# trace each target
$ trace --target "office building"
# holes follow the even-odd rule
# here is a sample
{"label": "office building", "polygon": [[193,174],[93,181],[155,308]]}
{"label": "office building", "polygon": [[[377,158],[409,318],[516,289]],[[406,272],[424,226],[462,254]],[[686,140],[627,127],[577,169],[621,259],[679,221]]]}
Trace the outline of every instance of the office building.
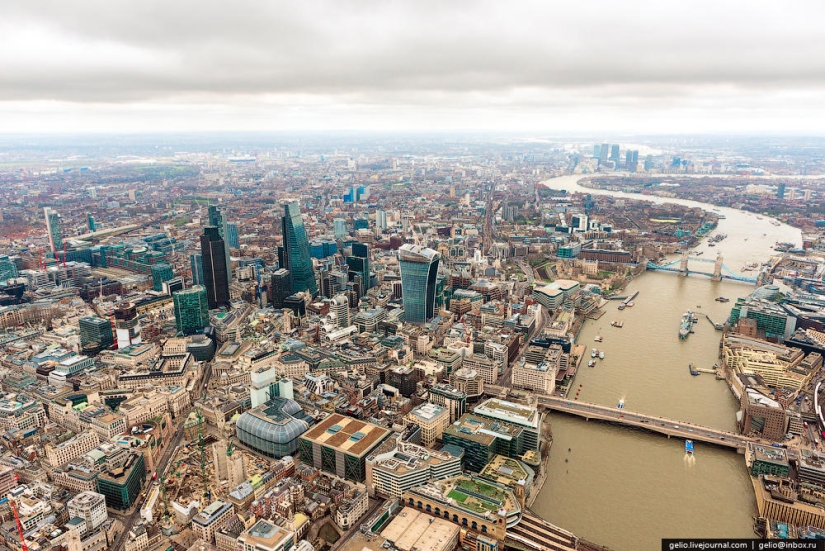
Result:
{"label": "office building", "polygon": [[232,276],[230,250],[229,242],[228,240],[229,236],[228,223],[225,210],[221,209],[214,205],[208,205],[208,216],[209,226],[215,226],[218,230],[218,234],[223,241],[224,253],[224,260],[226,267],[227,278],[231,282]]}
{"label": "office building", "polygon": [[464,450],[463,463],[464,468],[479,473],[492,459],[497,454],[516,459],[521,459],[529,464],[535,464],[540,460],[536,449],[528,445],[528,431],[522,426],[509,422],[487,418],[470,412],[445,428],[442,435],[442,441],[444,445],[455,446]]}
{"label": "office building", "polygon": [[174,311],[177,331],[186,335],[202,332],[205,327],[209,324],[208,309],[208,301],[205,287],[201,285],[197,285],[190,288],[173,293]]}
{"label": "office building", "polygon": [[440,258],[440,254],[434,250],[416,245],[406,244],[399,247],[399,262],[402,284],[402,298],[404,309],[404,318],[406,322],[414,324],[424,324],[434,316],[436,288],[436,282]]}
{"label": "office building", "polygon": [[55,257],[58,258],[58,252],[62,252],[63,248],[63,243],[60,226],[59,215],[49,207],[44,207],[44,214],[51,250]]}
{"label": "office building", "polygon": [[429,389],[429,394],[428,401],[447,409],[449,413],[449,422],[452,423],[459,419],[466,411],[467,394],[445,383],[437,383]]}
{"label": "office building", "polygon": [[546,361],[542,361],[536,364],[527,362],[515,363],[512,367],[512,387],[535,391],[542,394],[548,395],[552,395],[555,387],[558,364]]}
{"label": "office building", "polygon": [[97,231],[96,224],[95,220],[91,213],[87,213],[87,222],[88,228],[90,232],[95,232]]}
{"label": "office building", "polygon": [[620,148],[619,144],[612,144],[610,152],[610,160],[615,162],[617,166],[620,160]]}
{"label": "office building", "polygon": [[129,303],[127,304],[120,304],[114,311],[116,336],[117,340],[118,349],[129,347],[129,346],[141,344],[142,340],[141,333],[141,327],[138,318],[137,310],[134,304]]}
{"label": "office building", "polygon": [[363,287],[362,294],[365,294],[370,288],[370,249],[368,244],[360,243],[352,243],[352,255],[346,258],[350,273],[356,275],[360,275]]}
{"label": "office building", "polygon": [[302,435],[299,439],[300,459],[304,462],[324,471],[342,478],[357,482],[364,482],[366,475],[366,458],[393,433],[390,430],[365,422],[333,413]]}
{"label": "office building", "polygon": [[107,349],[114,345],[114,336],[111,321],[106,319],[95,316],[87,316],[79,319],[79,326],[81,343],[81,347],[85,349],[95,344],[99,345],[100,349]]}
{"label": "office building", "polygon": [[282,219],[282,231],[284,246],[284,256],[285,266],[280,266],[290,271],[292,293],[308,290],[313,296],[318,294],[317,284],[310,254],[308,239],[298,203],[285,204],[285,215]]}
{"label": "office building", "polygon": [[[386,211],[378,209],[380,210],[376,210],[376,227],[382,230],[387,229],[388,227]],[[455,197],[454,188],[452,188],[452,197]]]}
{"label": "office building", "polygon": [[93,531],[105,523],[108,519],[105,496],[99,493],[90,491],[86,491],[80,493],[67,502],[67,507],[70,518],[78,518],[83,519],[87,531]]}
{"label": "office building", "polygon": [[160,292],[163,290],[163,283],[174,278],[174,272],[172,266],[166,263],[159,263],[151,266],[151,272],[153,284],[153,290]]}
{"label": "office building", "polygon": [[602,163],[608,160],[609,152],[609,144],[605,143],[603,143],[600,148],[599,155],[599,159],[600,163]]}
{"label": "office building", "polygon": [[204,285],[203,266],[202,259],[202,255],[198,253],[193,253],[189,255],[190,263],[190,267],[192,278],[192,285]]}
{"label": "office building", "polygon": [[593,154],[593,158],[599,159],[601,151],[601,147],[599,144],[595,144],[594,147]]}
{"label": "office building", "polygon": [[284,308],[284,300],[292,294],[291,279],[289,271],[283,268],[280,268],[273,273],[271,277],[271,283],[270,290],[274,308],[279,309]]}
{"label": "office building", "polygon": [[230,249],[239,249],[240,247],[238,228],[237,223],[227,222],[227,238],[228,244]]}
{"label": "office building", "polygon": [[260,519],[251,527],[240,534],[236,541],[238,551],[289,551],[297,543],[295,533],[283,527],[278,526],[269,521],[264,519]]}
{"label": "office building", "polygon": [[337,239],[343,239],[347,237],[347,227],[346,220],[342,218],[335,218],[333,223],[334,231],[334,237]]}
{"label": "office building", "polygon": [[340,294],[328,300],[330,307],[330,312],[335,314],[337,327],[342,328],[351,326],[350,319],[349,299],[344,295]]}
{"label": "office building", "polygon": [[308,430],[313,423],[312,418],[305,414],[302,408],[295,401],[277,396],[272,396],[265,403],[244,413],[236,421],[236,433],[239,440],[245,445],[259,453],[275,459],[294,454],[298,447],[298,438]]}
{"label": "office building", "polygon": [[195,536],[210,544],[214,542],[215,532],[226,524],[235,517],[233,504],[217,500],[196,514],[192,519],[192,530]]}
{"label": "office building", "polygon": [[146,473],[143,453],[131,453],[124,466],[108,470],[98,475],[97,482],[97,491],[105,496],[107,506],[114,509],[123,510],[128,509],[137,501],[145,479]]}
{"label": "office building", "polygon": [[390,439],[367,458],[367,475],[365,483],[369,492],[392,498],[398,498],[408,489],[425,484],[430,481],[457,476],[461,473],[461,459],[464,453],[461,449],[450,447],[437,451],[431,450],[415,444],[403,441],[400,436],[394,440]]}
{"label": "office building", "polygon": [[229,305],[229,276],[227,270],[225,242],[221,239],[217,226],[208,226],[203,228],[203,233],[200,238],[203,267],[204,285],[206,289],[209,308],[213,309]]}
{"label": "office building", "polygon": [[443,431],[450,424],[450,412],[444,407],[428,402],[424,402],[416,407],[408,413],[406,418],[409,423],[417,424],[421,430],[421,444],[429,448],[434,446],[435,442],[441,440]]}

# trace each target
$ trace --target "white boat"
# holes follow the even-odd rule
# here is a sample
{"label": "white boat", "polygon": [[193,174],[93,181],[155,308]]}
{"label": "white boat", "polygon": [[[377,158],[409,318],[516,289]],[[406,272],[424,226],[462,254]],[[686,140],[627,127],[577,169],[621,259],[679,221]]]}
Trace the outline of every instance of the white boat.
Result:
{"label": "white boat", "polygon": [[598,335],[594,337],[594,340],[597,342],[601,342],[603,341],[603,337],[599,335]]}
{"label": "white boat", "polygon": [[604,359],[605,355],[603,351],[600,351],[598,357],[599,355],[599,359]]}
{"label": "white boat", "polygon": [[596,363],[595,360],[591,359],[588,363],[588,366],[592,368],[593,367],[594,367]]}
{"label": "white boat", "polygon": [[591,352],[591,358],[596,358],[597,354],[597,351],[594,347]]}
{"label": "white boat", "polygon": [[627,307],[632,307],[634,306],[634,302],[632,301],[631,301],[627,303]]}
{"label": "white boat", "polygon": [[623,409],[624,404],[624,400],[622,397],[619,402],[617,408],[619,409]]}

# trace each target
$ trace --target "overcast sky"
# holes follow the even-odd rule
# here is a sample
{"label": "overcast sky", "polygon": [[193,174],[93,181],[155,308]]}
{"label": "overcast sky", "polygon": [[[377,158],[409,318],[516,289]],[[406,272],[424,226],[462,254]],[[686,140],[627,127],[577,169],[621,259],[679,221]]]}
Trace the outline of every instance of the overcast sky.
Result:
{"label": "overcast sky", "polygon": [[825,133],[825,1],[713,1],[657,0],[516,2],[391,0],[368,2],[157,0],[124,1],[26,0],[0,2],[0,132],[337,129],[436,130],[486,129],[541,132],[682,133],[690,132]]}

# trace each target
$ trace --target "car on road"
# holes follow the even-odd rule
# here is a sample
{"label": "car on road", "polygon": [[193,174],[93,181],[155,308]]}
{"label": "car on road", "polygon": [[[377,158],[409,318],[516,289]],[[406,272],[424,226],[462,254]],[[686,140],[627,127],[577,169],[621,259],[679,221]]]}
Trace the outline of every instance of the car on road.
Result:
{"label": "car on road", "polygon": [[679,425],[673,425],[673,428],[679,429],[680,428]]}

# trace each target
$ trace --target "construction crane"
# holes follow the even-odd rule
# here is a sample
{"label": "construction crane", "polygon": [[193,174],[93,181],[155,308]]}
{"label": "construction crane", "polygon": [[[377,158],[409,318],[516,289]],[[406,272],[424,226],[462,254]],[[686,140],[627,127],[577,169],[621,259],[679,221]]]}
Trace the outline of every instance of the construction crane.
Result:
{"label": "construction crane", "polygon": [[169,518],[168,498],[166,494],[166,480],[167,480],[175,476],[180,465],[182,461],[177,461],[173,467],[172,467],[171,471],[167,477],[161,476],[159,484],[164,504],[164,517]]}
{"label": "construction crane", "polygon": [[235,450],[234,445],[231,441],[230,441],[228,445],[226,453],[227,457],[231,457]]}
{"label": "construction crane", "polygon": [[21,542],[21,547],[22,551],[28,551],[28,547],[26,543],[23,530],[22,525],[20,521],[18,512],[14,501],[10,500],[9,502],[14,515],[18,532]]}

